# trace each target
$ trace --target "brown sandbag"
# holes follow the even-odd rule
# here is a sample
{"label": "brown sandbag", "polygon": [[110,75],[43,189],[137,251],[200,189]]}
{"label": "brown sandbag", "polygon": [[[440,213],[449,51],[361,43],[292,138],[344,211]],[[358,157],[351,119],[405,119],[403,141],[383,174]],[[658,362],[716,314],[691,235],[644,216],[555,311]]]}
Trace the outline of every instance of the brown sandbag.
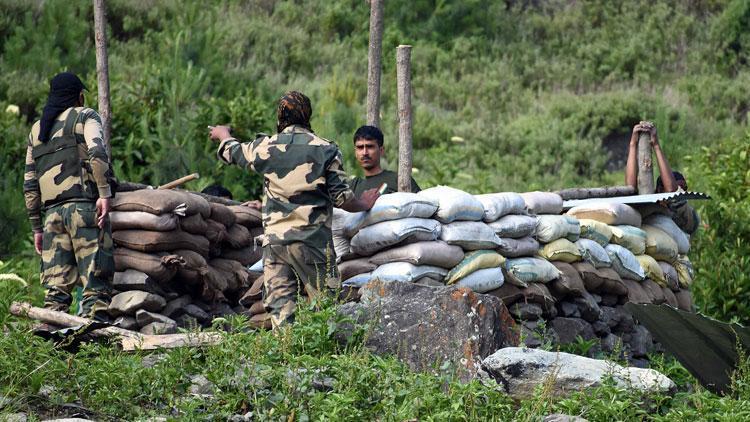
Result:
{"label": "brown sandbag", "polygon": [[257,301],[262,299],[263,283],[264,278],[261,274],[253,283],[249,290],[240,298],[239,303],[244,306],[248,306]]}
{"label": "brown sandbag", "polygon": [[247,269],[237,261],[226,259],[217,258],[209,261],[209,266],[225,274],[228,283],[227,290],[233,292],[250,287],[249,280],[249,275]]}
{"label": "brown sandbag", "polygon": [[573,268],[578,272],[582,280],[587,291],[595,293],[599,291],[600,287],[605,281],[597,274],[596,268],[588,262],[578,262],[571,264]]}
{"label": "brown sandbag", "polygon": [[693,302],[692,295],[690,291],[686,289],[680,289],[680,291],[676,292],[675,295],[678,305],[679,309],[689,312],[694,312],[693,306]]}
{"label": "brown sandbag", "polygon": [[265,308],[262,301],[257,301],[251,305],[248,311],[249,315],[252,316],[264,313],[266,312]]}
{"label": "brown sandbag", "polygon": [[263,313],[261,314],[253,315],[249,321],[249,325],[254,328],[260,329],[264,329],[268,330],[272,329],[271,315],[267,313]]}
{"label": "brown sandbag", "polygon": [[645,289],[641,285],[639,281],[632,280],[628,279],[622,279],[622,282],[627,286],[628,292],[628,302],[639,304],[652,304],[651,299],[649,295]]}
{"label": "brown sandbag", "polygon": [[169,213],[157,215],[141,211],[114,211],[109,214],[110,223],[112,231],[135,229],[155,231],[170,231],[176,229],[178,218],[175,214]]}
{"label": "brown sandbag", "polygon": [[229,244],[232,248],[238,249],[246,247],[252,245],[253,239],[248,229],[242,225],[236,224],[228,228],[224,240],[224,242]]}
{"label": "brown sandbag", "polygon": [[562,273],[560,277],[547,284],[551,292],[555,295],[556,299],[561,299],[567,297],[581,297],[586,293],[586,289],[579,273],[572,265],[564,262],[556,261],[550,262]]}
{"label": "brown sandbag", "polygon": [[185,265],[177,271],[177,278],[181,281],[193,286],[202,285],[208,272],[208,264],[202,255],[190,250],[178,250],[173,253],[182,257],[185,261]]}
{"label": "brown sandbag", "polygon": [[622,281],[621,277],[611,268],[595,268],[591,264],[583,262],[571,264],[579,273],[587,291],[593,293],[601,293],[619,296],[625,296],[628,292],[626,285]]}
{"label": "brown sandbag", "polygon": [[221,258],[233,260],[237,261],[245,266],[251,265],[253,264],[262,258],[262,248],[251,245],[240,249],[225,248],[221,250]]}
{"label": "brown sandbag", "polygon": [[347,280],[352,277],[362,274],[370,272],[376,269],[378,267],[374,263],[370,262],[368,258],[353,259],[355,260],[344,261],[338,264],[338,269],[341,280]]}
{"label": "brown sandbag", "polygon": [[417,266],[422,265],[426,265],[435,266],[448,269],[452,268],[459,264],[464,258],[464,253],[461,247],[448,244],[442,241],[421,241],[381,251],[369,258],[369,261],[377,266],[393,262],[407,262]]}
{"label": "brown sandbag", "polygon": [[[186,215],[200,214],[205,218],[210,217],[210,205],[205,199],[198,195],[183,191],[163,189],[143,189],[141,190],[126,192],[120,192],[113,198],[112,205],[112,211],[141,211],[153,214],[162,214],[175,212],[175,210],[181,210]],[[184,204],[184,208],[180,206]]]}
{"label": "brown sandbag", "polygon": [[179,219],[180,227],[183,231],[193,234],[205,236],[208,227],[206,222],[202,215],[198,214],[194,214],[194,215],[183,217]]}
{"label": "brown sandbag", "polygon": [[115,271],[124,271],[128,269],[134,269],[147,274],[150,278],[159,283],[165,283],[171,280],[177,272],[179,267],[183,266],[185,262],[179,255],[166,255],[162,256],[155,254],[149,254],[122,247],[116,247],[114,250]]}
{"label": "brown sandbag", "polygon": [[116,244],[127,248],[144,252],[160,252],[171,251],[179,249],[187,249],[192,250],[204,256],[208,256],[209,242],[205,237],[191,234],[180,230],[176,230],[168,232],[161,232],[141,230],[125,230],[112,233],[113,240]]}
{"label": "brown sandbag", "polygon": [[665,297],[665,303],[675,308],[679,308],[679,304],[675,295],[671,288],[666,287],[662,287],[662,290]]}
{"label": "brown sandbag", "polygon": [[219,245],[223,241],[224,241],[227,235],[227,230],[225,226],[217,221],[210,219],[206,219],[206,227],[205,236],[212,245]]}
{"label": "brown sandbag", "polygon": [[262,221],[261,214],[260,210],[241,205],[233,205],[228,207],[235,215],[236,219],[236,223],[244,226],[250,228],[262,226]]}
{"label": "brown sandbag", "polygon": [[521,302],[536,303],[541,305],[546,312],[555,307],[555,299],[545,285],[540,283],[529,283],[529,287],[521,288],[506,282],[499,288],[486,293],[500,298],[503,302],[508,307],[514,303]]}
{"label": "brown sandbag", "polygon": [[228,228],[235,224],[236,220],[236,216],[234,212],[226,206],[221,204],[215,203],[210,203],[210,207],[211,211],[210,218],[221,223]]}
{"label": "brown sandbag", "polygon": [[657,305],[665,303],[666,299],[662,290],[662,287],[658,285],[655,281],[647,278],[641,282],[641,285],[647,293],[653,304]]}

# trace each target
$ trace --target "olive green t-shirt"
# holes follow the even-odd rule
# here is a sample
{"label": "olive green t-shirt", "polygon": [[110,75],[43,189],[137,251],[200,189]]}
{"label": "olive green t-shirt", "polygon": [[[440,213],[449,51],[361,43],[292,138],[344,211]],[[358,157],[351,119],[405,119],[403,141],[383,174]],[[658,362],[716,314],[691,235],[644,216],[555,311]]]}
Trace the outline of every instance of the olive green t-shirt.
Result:
{"label": "olive green t-shirt", "polygon": [[[387,187],[384,194],[387,194],[397,192],[398,188],[398,176],[396,172],[385,170],[376,175],[363,178],[355,177],[350,180],[350,186],[356,197],[360,197],[364,191],[375,188],[379,188],[383,183],[387,183]],[[411,191],[415,193],[421,190],[412,177],[411,182]]]}

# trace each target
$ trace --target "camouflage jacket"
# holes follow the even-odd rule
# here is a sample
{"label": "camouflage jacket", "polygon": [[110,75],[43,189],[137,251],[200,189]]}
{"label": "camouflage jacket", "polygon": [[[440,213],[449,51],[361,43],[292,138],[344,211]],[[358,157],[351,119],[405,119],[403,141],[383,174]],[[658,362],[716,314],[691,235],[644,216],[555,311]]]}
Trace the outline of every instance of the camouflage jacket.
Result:
{"label": "camouflage jacket", "polygon": [[220,160],[252,170],[262,175],[264,179],[263,225],[266,238],[265,244],[289,244],[295,242],[303,242],[313,247],[324,248],[332,243],[331,225],[333,205],[339,207],[353,196],[346,179],[340,151],[334,143],[317,136],[311,131],[299,126],[290,126],[274,136],[260,135],[253,142],[241,143],[232,138],[222,140],[217,153]]}
{"label": "camouflage jacket", "polygon": [[34,124],[28,137],[23,190],[28,214],[34,231],[40,231],[42,227],[41,216],[42,210],[61,203],[77,201],[93,201],[100,197],[105,198],[111,197],[114,178],[103,142],[102,126],[100,117],[97,112],[89,108],[78,107],[68,109],[60,114],[52,127],[49,141],[43,142],[39,141],[40,121]]}

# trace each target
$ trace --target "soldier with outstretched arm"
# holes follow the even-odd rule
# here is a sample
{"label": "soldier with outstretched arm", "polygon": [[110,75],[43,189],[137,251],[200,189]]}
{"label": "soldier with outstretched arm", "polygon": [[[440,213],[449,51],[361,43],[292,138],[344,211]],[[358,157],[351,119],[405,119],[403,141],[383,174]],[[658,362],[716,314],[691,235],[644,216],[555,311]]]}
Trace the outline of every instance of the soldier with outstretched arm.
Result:
{"label": "soldier with outstretched arm", "polygon": [[217,154],[220,160],[257,172],[264,177],[263,225],[264,229],[264,277],[263,304],[269,314],[274,328],[293,321],[298,289],[303,286],[309,297],[315,297],[327,289],[337,288],[339,284],[331,233],[332,210],[334,206],[353,212],[370,210],[379,195],[376,189],[368,190],[358,200],[349,187],[343,167],[341,152],[335,144],[316,135],[309,126],[312,112],[310,100],[301,92],[291,91],[280,98],[277,109],[277,134],[270,136],[261,134],[252,142],[241,143],[232,137],[227,126],[211,127],[210,138],[220,142]]}

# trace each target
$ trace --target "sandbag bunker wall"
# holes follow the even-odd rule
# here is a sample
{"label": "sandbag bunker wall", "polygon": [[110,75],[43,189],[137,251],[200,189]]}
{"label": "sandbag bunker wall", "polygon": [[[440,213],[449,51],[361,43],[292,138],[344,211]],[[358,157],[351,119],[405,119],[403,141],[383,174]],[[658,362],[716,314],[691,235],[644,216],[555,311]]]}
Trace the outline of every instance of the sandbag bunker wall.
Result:
{"label": "sandbag bunker wall", "polygon": [[239,303],[241,297],[246,296],[245,302],[250,306],[260,299],[260,287],[262,280],[258,273],[248,272],[247,266],[257,261],[262,255],[261,247],[254,244],[254,238],[263,233],[260,211],[241,205],[228,206],[208,201],[204,197],[185,191],[144,189],[128,192],[119,192],[114,199],[110,219],[114,244],[115,273],[113,283],[114,290],[109,312],[121,327],[149,334],[162,334],[173,333],[179,328],[191,329],[209,325],[214,317],[237,313],[246,313],[259,326],[267,326],[268,316],[262,311],[252,313]]}
{"label": "sandbag bunker wall", "polygon": [[635,362],[646,357],[655,345],[649,333],[621,307],[627,302],[665,304],[688,311],[693,310],[689,286],[692,280],[692,267],[687,257],[690,245],[689,237],[681,231],[661,207],[653,206],[640,211],[624,204],[605,203],[572,209],[563,215],[563,200],[559,195],[547,192],[505,193],[473,195],[444,185],[417,193],[396,193],[380,197],[371,211],[364,213],[349,213],[335,208],[333,222],[334,244],[343,286],[361,287],[370,281],[411,282],[432,286],[457,285],[501,298],[519,324],[521,337],[527,346],[538,347],[545,343],[562,344],[596,340],[591,353],[601,350],[608,353],[618,350]]}

